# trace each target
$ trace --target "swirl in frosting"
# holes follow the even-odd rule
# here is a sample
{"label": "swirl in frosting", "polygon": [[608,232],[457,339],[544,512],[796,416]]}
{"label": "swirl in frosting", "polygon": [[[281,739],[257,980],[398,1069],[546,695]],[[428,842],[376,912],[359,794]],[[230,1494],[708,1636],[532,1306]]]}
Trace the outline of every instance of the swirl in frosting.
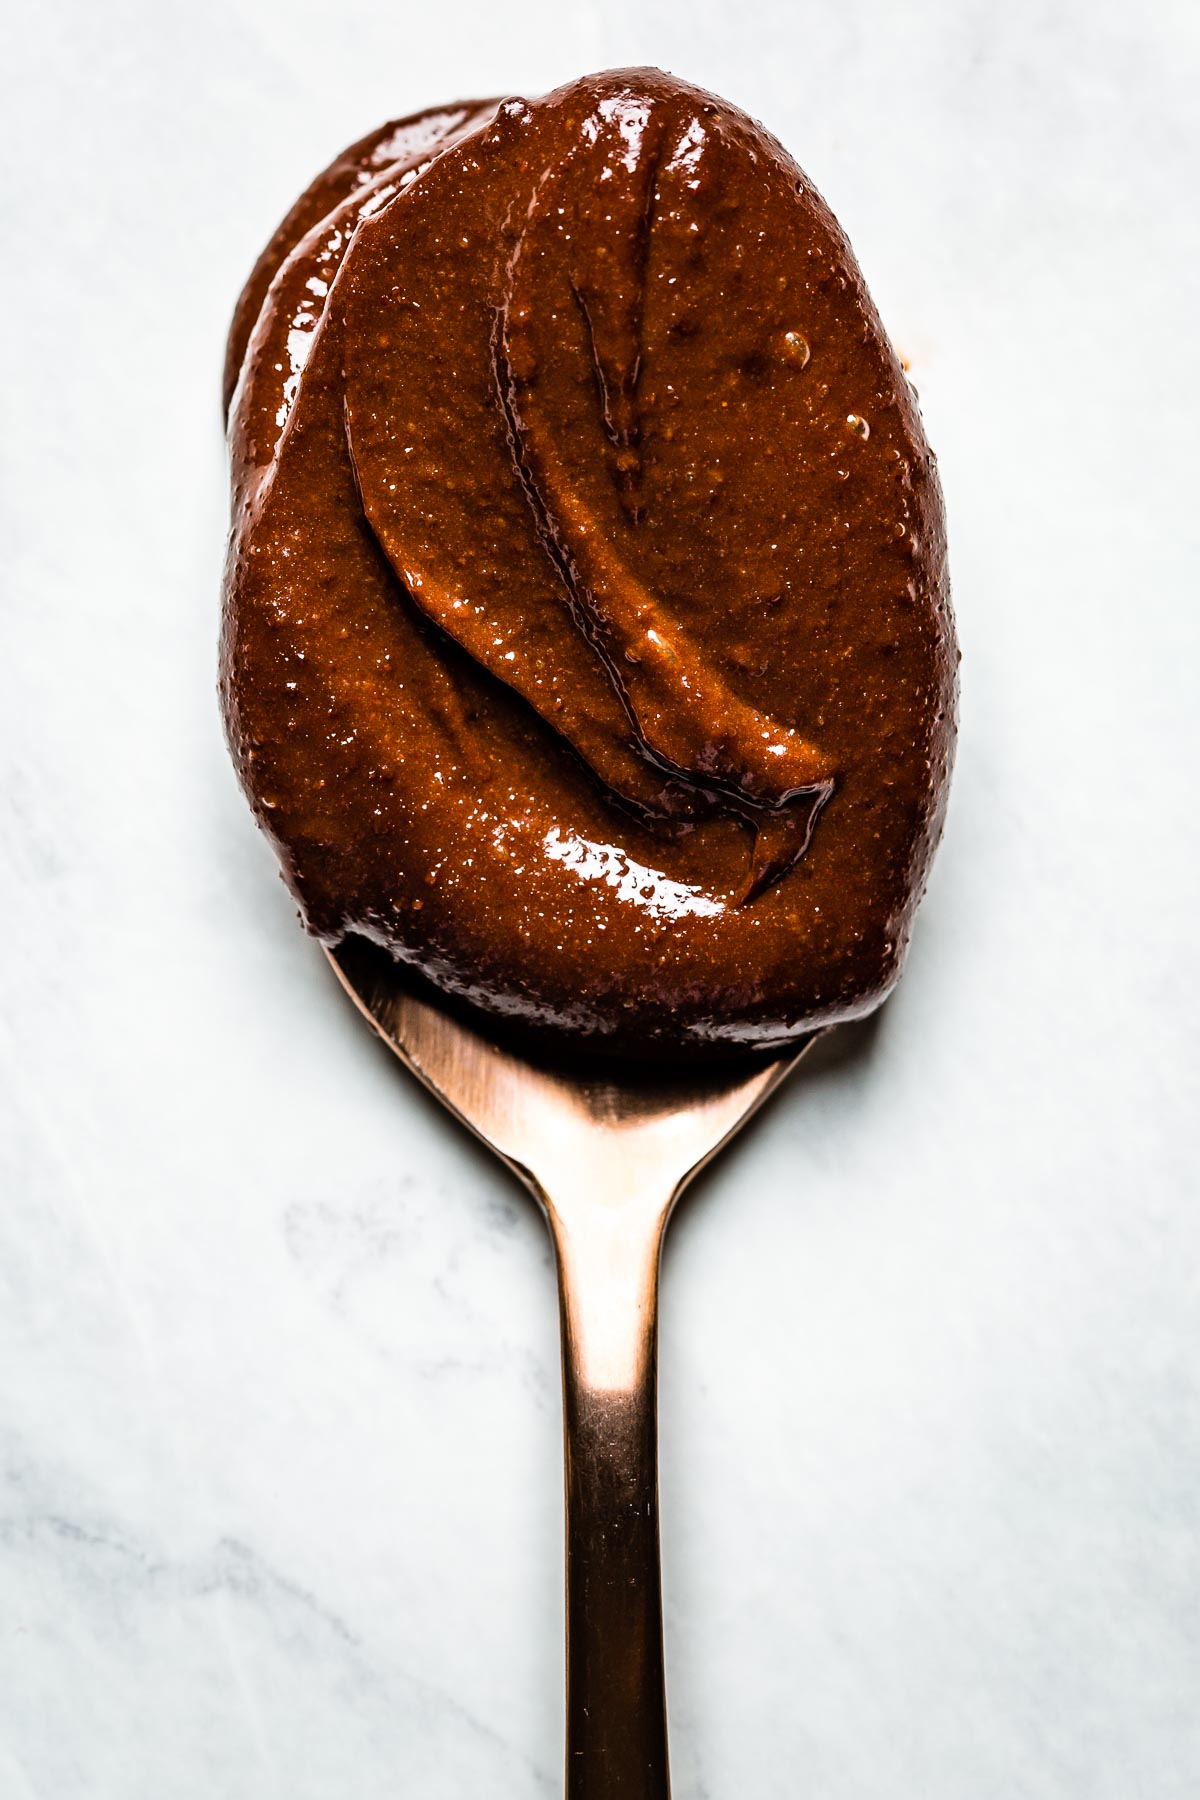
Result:
{"label": "swirl in frosting", "polygon": [[836,221],[780,145],[733,107],[654,71],[588,77],[539,100],[454,106],[385,127],[348,151],[308,191],[273,238],[238,305],[226,367],[235,503],[227,572],[222,674],[228,732],[239,774],[312,929],[328,941],[358,932],[485,1012],[622,1052],[771,1045],[878,1004],[896,977],[941,820],[952,745],[955,674],[940,495],[913,398]]}

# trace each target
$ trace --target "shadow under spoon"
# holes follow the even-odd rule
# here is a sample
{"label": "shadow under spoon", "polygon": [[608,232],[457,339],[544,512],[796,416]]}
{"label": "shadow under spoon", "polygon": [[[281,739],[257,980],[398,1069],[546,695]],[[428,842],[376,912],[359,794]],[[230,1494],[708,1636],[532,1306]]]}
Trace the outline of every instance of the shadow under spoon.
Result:
{"label": "shadow under spoon", "polygon": [[815,1037],[781,1057],[681,1073],[550,1063],[500,1046],[414,989],[394,959],[360,938],[349,938],[328,954],[340,981],[372,1026],[411,1072],[515,1173],[541,1206],[551,1229],[558,1281],[562,1339],[566,1494],[566,1800],[669,1800],[658,1512],[656,1362],[659,1271],[665,1227],[680,1193],[792,1070]]}

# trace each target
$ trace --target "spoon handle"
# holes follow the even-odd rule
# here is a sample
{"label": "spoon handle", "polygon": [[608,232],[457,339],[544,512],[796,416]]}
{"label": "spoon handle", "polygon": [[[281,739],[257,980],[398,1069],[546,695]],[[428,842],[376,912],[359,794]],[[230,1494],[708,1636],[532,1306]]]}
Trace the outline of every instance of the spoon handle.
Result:
{"label": "spoon handle", "polygon": [[562,1325],[566,1488],[567,1689],[566,1800],[669,1800],[658,1509],[656,1356],[659,1262],[669,1202],[613,1201],[611,1195],[562,1210],[548,1206],[556,1253]]}

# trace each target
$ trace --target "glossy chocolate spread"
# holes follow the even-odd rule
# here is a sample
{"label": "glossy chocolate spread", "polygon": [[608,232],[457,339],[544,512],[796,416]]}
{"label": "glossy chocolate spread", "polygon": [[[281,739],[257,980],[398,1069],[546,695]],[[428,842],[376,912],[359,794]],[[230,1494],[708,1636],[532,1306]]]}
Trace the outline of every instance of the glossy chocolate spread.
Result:
{"label": "glossy chocolate spread", "polygon": [[624,1053],[775,1044],[877,1005],[895,980],[941,822],[953,740],[956,681],[940,491],[913,397],[836,221],[787,152],[736,108],[653,70],[590,76],[539,100],[450,106],[390,125],[346,151],[297,203],[260,260],[237,307],[226,364],[235,505],[226,580],[222,680],[229,739],[242,782],[311,928],[329,943],[358,932],[486,1012]]}

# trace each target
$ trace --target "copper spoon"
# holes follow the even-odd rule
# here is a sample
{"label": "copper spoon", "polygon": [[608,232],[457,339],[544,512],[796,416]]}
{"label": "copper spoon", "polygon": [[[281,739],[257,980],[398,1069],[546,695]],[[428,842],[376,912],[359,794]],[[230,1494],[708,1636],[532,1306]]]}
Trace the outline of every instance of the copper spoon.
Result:
{"label": "copper spoon", "polygon": [[566,1496],[566,1800],[669,1800],[658,1515],[656,1352],[659,1268],[665,1225],[682,1190],[790,1072],[813,1038],[781,1058],[673,1077],[637,1071],[573,1073],[506,1050],[408,989],[397,963],[362,939],[349,938],[329,955],[340,981],[369,1022],[410,1071],[520,1178],[545,1212],[554,1244],[562,1331]]}

